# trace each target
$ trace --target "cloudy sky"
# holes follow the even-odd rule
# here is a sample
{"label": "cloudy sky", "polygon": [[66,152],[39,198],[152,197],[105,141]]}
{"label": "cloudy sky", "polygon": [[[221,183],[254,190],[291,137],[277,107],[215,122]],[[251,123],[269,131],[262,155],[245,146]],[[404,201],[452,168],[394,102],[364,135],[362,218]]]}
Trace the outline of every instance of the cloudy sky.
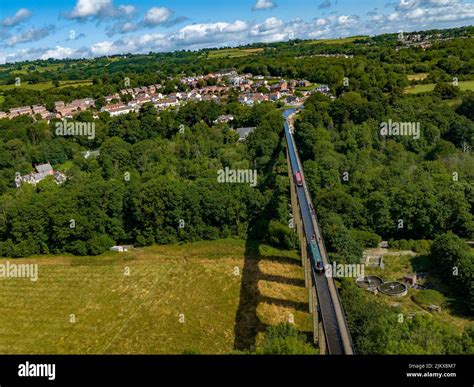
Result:
{"label": "cloudy sky", "polygon": [[122,53],[141,53],[228,46],[257,42],[272,42],[298,38],[308,39],[333,38],[362,34],[373,35],[386,32],[410,31],[433,28],[444,28],[474,24],[474,0],[142,0],[0,0],[0,63],[37,59],[94,57]]}

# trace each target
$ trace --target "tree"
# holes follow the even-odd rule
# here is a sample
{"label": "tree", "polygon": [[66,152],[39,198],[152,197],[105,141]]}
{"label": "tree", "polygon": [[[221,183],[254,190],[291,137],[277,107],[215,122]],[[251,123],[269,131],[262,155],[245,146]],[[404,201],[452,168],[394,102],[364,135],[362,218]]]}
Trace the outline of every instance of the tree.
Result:
{"label": "tree", "polygon": [[451,84],[445,83],[437,83],[434,89],[434,93],[439,96],[443,99],[452,99],[458,97],[460,93],[460,91],[458,87]]}

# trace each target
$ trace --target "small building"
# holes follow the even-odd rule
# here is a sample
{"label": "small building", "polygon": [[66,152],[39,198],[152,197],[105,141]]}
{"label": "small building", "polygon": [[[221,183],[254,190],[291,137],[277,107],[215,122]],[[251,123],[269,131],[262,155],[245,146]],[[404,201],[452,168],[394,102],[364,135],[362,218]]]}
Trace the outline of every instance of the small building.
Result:
{"label": "small building", "polygon": [[255,127],[247,127],[245,128],[240,128],[236,129],[236,131],[239,135],[239,141],[245,141],[249,134],[252,133],[255,129]]}
{"label": "small building", "polygon": [[322,84],[320,85],[314,89],[313,90],[314,92],[318,92],[323,94],[327,94],[330,93],[330,89],[328,85]]}
{"label": "small building", "polygon": [[229,122],[234,120],[234,116],[232,115],[220,115],[215,121],[214,119],[214,123],[229,123]]}
{"label": "small building", "polygon": [[81,152],[81,155],[86,159],[93,158],[97,158],[100,154],[100,150],[96,150],[94,151],[87,151]]}
{"label": "small building", "polygon": [[128,252],[129,247],[127,246],[122,246],[118,245],[120,246],[114,246],[110,248],[111,251],[120,252],[118,253]]}
{"label": "small building", "polygon": [[131,106],[128,106],[124,104],[121,103],[119,104],[105,106],[101,108],[101,112],[108,112],[112,117],[131,113],[131,112],[135,111],[135,107]]}
{"label": "small building", "polygon": [[54,176],[56,184],[60,185],[66,181],[66,175],[59,171],[53,169],[49,162],[45,164],[40,164],[35,167],[36,171],[31,173],[27,175],[22,176],[18,174],[15,177],[15,184],[18,189],[23,183],[25,183],[33,185],[37,185],[42,180],[49,176]]}
{"label": "small building", "polygon": [[403,276],[403,281],[407,284],[411,286],[415,285],[417,281],[417,276],[414,272],[413,274],[408,274]]}

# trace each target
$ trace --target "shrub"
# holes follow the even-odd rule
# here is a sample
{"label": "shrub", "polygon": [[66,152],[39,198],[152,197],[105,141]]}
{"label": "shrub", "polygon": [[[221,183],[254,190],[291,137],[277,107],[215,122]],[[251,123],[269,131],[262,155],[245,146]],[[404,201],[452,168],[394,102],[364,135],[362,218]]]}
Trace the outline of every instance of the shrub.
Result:
{"label": "shrub", "polygon": [[89,242],[89,254],[94,255],[99,255],[110,249],[115,243],[111,238],[106,235],[102,234],[103,235],[94,236]]}
{"label": "shrub", "polygon": [[412,296],[412,299],[418,304],[423,307],[428,308],[431,303],[438,306],[443,306],[445,303],[445,299],[444,295],[439,292],[435,290],[424,290],[418,292]]}
{"label": "shrub", "polygon": [[377,234],[372,232],[352,229],[350,232],[351,236],[361,245],[366,248],[373,248],[378,247],[378,246],[382,240],[382,238]]}
{"label": "shrub", "polygon": [[266,330],[264,339],[261,345],[255,353],[267,355],[272,354],[288,355],[318,354],[317,350],[308,342],[306,336],[297,331],[297,330],[293,325],[287,324],[280,324],[275,326],[271,326]]}

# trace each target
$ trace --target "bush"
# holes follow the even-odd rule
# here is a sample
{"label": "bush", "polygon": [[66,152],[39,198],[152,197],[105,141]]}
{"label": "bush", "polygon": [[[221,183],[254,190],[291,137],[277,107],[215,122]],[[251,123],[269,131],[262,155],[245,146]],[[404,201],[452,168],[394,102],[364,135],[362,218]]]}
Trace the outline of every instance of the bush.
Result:
{"label": "bush", "polygon": [[438,306],[443,306],[446,302],[444,295],[439,292],[435,290],[424,290],[418,292],[412,296],[413,301],[414,301],[418,304],[423,307],[428,308],[431,303]]}
{"label": "bush", "polygon": [[382,238],[377,234],[372,232],[352,229],[350,232],[351,236],[361,245],[366,248],[373,248],[378,247],[378,246],[382,240]]}
{"label": "bush", "polygon": [[268,239],[271,245],[276,247],[280,247],[286,249],[292,249],[297,247],[297,239],[296,235],[287,225],[277,221],[272,220],[269,224],[268,229]]}
{"label": "bush", "polygon": [[413,251],[420,254],[428,254],[431,248],[432,241],[428,240],[419,240],[417,241],[413,241],[415,242],[413,246],[412,247]]}
{"label": "bush", "polygon": [[460,91],[459,87],[457,87],[451,84],[445,83],[439,83],[435,86],[434,93],[438,95],[443,99],[451,99],[455,98],[460,95]]}
{"label": "bush", "polygon": [[428,240],[408,240],[403,239],[399,240],[390,240],[389,243],[390,248],[402,250],[409,250],[413,251],[417,253],[425,254],[429,253],[431,246],[432,242]]}
{"label": "bush", "polygon": [[68,252],[78,256],[86,256],[88,252],[87,246],[85,242],[80,240],[79,240],[72,242],[68,249]]}
{"label": "bush", "polygon": [[306,336],[297,331],[297,330],[293,325],[287,324],[280,324],[275,326],[271,326],[266,330],[264,339],[261,345],[256,352],[258,354],[270,355],[271,354],[290,355],[317,354],[318,352],[307,340]]}
{"label": "bush", "polygon": [[102,234],[103,235],[94,236],[89,242],[89,254],[94,255],[99,255],[110,249],[115,243],[111,238],[106,235]]}

